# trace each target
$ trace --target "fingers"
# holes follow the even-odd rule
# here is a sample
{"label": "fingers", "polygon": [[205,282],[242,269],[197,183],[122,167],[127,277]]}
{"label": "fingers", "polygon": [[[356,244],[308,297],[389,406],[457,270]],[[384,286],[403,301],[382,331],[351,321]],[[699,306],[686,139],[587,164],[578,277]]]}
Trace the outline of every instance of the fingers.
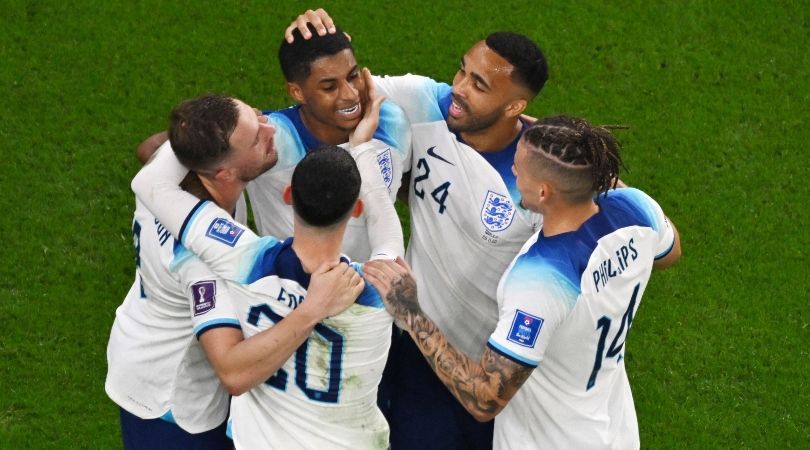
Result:
{"label": "fingers", "polygon": [[404,268],[407,272],[411,272],[411,268],[405,259],[400,256],[397,256],[395,260],[396,264]]}
{"label": "fingers", "polygon": [[372,75],[370,71],[366,66],[361,71],[366,88],[368,99],[373,100],[376,95],[376,84],[374,83]]}
{"label": "fingers", "polygon": [[311,24],[319,36],[323,36],[329,33],[331,34],[336,32],[336,28],[332,19],[322,8],[315,10],[307,10],[304,14],[300,15],[289,25],[285,31],[285,38],[289,44],[294,41],[293,30],[298,29],[304,39],[310,39],[312,36],[307,24]]}

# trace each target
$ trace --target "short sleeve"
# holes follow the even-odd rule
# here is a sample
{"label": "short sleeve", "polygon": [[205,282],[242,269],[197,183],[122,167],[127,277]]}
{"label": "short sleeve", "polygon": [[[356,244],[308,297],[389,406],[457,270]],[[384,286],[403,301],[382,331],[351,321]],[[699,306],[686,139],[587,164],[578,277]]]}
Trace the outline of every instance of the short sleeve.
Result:
{"label": "short sleeve", "polygon": [[547,263],[522,255],[505,275],[499,290],[499,321],[487,344],[492,350],[520,364],[531,367],[538,366],[556,329],[565,319],[573,308],[580,292],[561,274]]}
{"label": "short sleeve", "polygon": [[194,334],[198,338],[205,332],[214,328],[227,327],[242,329],[232,303],[231,292],[226,282],[211,272],[206,265],[192,255],[182,255],[188,251],[180,246],[175,251],[176,257],[183,260],[177,269],[184,291],[189,302],[190,312],[194,329]]}
{"label": "short sleeve", "polygon": [[647,194],[637,189],[631,188],[615,190],[615,194],[608,195],[618,195],[624,198],[638,213],[648,226],[655,230],[658,236],[658,241],[655,248],[655,259],[657,260],[666,256],[673,248],[675,239],[674,230],[659,204]]}

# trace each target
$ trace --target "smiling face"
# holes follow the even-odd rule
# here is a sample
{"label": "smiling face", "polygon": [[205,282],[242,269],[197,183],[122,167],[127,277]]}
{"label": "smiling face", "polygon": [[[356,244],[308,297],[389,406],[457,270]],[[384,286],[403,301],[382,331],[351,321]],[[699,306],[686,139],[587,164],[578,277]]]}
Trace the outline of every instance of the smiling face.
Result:
{"label": "smiling face", "polygon": [[271,168],[276,164],[278,157],[274,142],[275,128],[268,123],[265,117],[256,115],[255,111],[248,105],[236,99],[238,114],[238,121],[229,139],[230,153],[227,159],[227,164],[236,170],[236,174],[241,181],[248,182],[254,179]]}
{"label": "smiling face", "polygon": [[511,76],[514,68],[509,62],[488,47],[485,42],[481,41],[474,45],[462,58],[461,65],[453,80],[452,99],[447,120],[449,129],[458,132],[473,132],[487,129],[506,116],[508,106],[523,97],[523,89],[514,83]]}
{"label": "smiling face", "polygon": [[327,142],[334,144],[344,143],[348,133],[354,129],[362,118],[363,93],[365,92],[365,84],[359,70],[352,49],[345,49],[336,54],[319,58],[311,63],[309,76],[301,82],[288,82],[288,92],[301,106],[302,118],[311,132],[323,140],[326,135],[334,138],[324,140],[336,140],[340,142]]}

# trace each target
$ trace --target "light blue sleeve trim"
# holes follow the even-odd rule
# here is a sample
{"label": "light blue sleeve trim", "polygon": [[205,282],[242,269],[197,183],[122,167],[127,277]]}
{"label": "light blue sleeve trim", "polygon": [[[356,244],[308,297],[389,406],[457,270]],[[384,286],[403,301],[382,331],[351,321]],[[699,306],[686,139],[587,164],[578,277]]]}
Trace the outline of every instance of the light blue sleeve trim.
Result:
{"label": "light blue sleeve trim", "polygon": [[675,241],[674,235],[673,238],[672,242],[668,248],[663,252],[655,256],[654,260],[658,260],[664,257],[670,253],[674,247]]}
{"label": "light blue sleeve trim", "polygon": [[199,207],[195,208],[194,212],[188,217],[183,226],[182,233],[179,240],[180,243],[185,245],[185,241],[187,234],[188,230],[190,229],[197,217],[206,206],[208,205],[209,201],[204,201]]}
{"label": "light blue sleeve trim", "polygon": [[199,337],[199,334],[207,329],[212,327],[223,326],[233,326],[237,327],[241,329],[241,326],[238,320],[234,319],[229,319],[221,318],[203,322],[205,323],[200,324],[194,328],[194,334]]}
{"label": "light blue sleeve trim", "polygon": [[537,367],[539,365],[539,361],[532,360],[521,356],[494,341],[491,337],[488,341],[488,344],[496,350],[513,359],[520,363],[533,367]]}

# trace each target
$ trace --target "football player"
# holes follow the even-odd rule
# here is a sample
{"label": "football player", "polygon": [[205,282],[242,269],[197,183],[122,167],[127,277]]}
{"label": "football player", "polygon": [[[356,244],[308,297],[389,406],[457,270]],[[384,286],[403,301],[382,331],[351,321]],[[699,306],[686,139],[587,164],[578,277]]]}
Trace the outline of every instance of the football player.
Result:
{"label": "football player", "polygon": [[471,358],[454,346],[417,301],[416,283],[406,263],[369,262],[365,267],[367,277],[380,291],[396,320],[403,324],[441,380],[467,410],[479,420],[495,419],[494,447],[500,449],[565,448],[639,448],[638,426],[624,361],[626,339],[653,269],[670,267],[681,255],[680,237],[655,200],[635,188],[613,189],[621,163],[618,143],[606,129],[592,126],[587,121],[560,116],[539,121],[527,130],[518,145],[513,168],[522,205],[545,216],[543,227],[528,240],[502,277],[498,287],[499,321],[479,359]]}

